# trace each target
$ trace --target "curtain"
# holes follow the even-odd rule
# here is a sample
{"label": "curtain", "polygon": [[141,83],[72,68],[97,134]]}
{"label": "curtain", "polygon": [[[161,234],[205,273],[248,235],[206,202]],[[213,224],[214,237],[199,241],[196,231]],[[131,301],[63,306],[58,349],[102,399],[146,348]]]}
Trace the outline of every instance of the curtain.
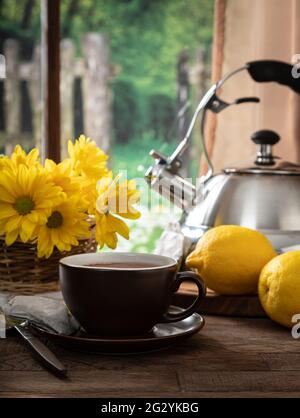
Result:
{"label": "curtain", "polygon": [[[250,139],[251,134],[257,130],[264,129],[270,129],[276,131],[281,136],[281,140],[275,147],[274,153],[292,162],[300,162],[300,97],[290,89],[274,83],[259,84],[254,82],[246,71],[235,76],[223,86],[220,97],[228,101],[245,96],[258,96],[261,100],[260,104],[250,103],[233,106],[217,116],[211,114],[208,119],[206,129],[206,137],[208,150],[213,162],[216,172],[227,166],[251,157],[255,152],[255,148]],[[252,60],[267,59],[275,59],[291,63],[294,54],[300,54],[300,0],[230,0],[215,0],[215,17],[212,82],[214,82],[228,72]],[[201,175],[205,172],[207,168],[202,157],[201,162]]]}

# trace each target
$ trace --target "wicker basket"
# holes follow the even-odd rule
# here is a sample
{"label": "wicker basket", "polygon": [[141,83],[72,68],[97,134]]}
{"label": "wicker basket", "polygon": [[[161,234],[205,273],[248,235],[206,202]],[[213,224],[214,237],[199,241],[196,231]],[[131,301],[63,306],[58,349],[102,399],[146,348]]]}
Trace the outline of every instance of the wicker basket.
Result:
{"label": "wicker basket", "polygon": [[12,245],[8,247],[5,243],[4,237],[0,237],[0,292],[6,292],[27,295],[55,291],[59,290],[58,275],[58,271],[59,259],[67,255],[72,255],[85,252],[96,252],[97,246],[92,234],[91,238],[87,240],[81,240],[78,246],[72,248],[72,250],[66,253],[62,253],[55,249],[52,255],[47,259],[39,259],[37,256],[37,249],[35,244],[25,243],[17,241]]}

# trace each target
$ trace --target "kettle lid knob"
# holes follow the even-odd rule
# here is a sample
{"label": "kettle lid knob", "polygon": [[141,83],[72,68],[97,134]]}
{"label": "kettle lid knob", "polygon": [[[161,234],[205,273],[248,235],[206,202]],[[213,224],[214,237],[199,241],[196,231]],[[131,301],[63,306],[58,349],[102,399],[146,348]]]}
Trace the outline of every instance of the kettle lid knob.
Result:
{"label": "kettle lid knob", "polygon": [[274,145],[279,142],[280,138],[280,136],[275,132],[271,130],[261,130],[252,134],[251,139],[255,144],[260,145]]}
{"label": "kettle lid knob", "polygon": [[275,162],[274,158],[275,158],[272,154],[272,146],[276,144],[280,140],[280,136],[276,132],[269,130],[261,130],[252,134],[251,139],[254,143],[258,145],[257,154],[255,163],[256,165],[265,166],[273,165]]}

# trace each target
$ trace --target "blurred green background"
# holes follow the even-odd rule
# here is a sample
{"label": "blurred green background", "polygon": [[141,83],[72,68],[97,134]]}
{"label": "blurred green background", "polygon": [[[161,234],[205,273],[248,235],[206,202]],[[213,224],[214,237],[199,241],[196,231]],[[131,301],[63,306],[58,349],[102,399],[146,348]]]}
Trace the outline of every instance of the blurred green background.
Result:
{"label": "blurred green background", "polygon": [[[112,81],[113,97],[113,142],[112,163],[115,170],[127,168],[131,177],[141,175],[142,168],[152,162],[148,157],[149,150],[155,147],[167,153],[174,149],[178,140],[176,129],[171,130],[176,117],[177,75],[176,67],[179,54],[185,49],[188,54],[191,67],[198,48],[203,48],[205,61],[209,66],[212,37],[214,0],[62,0],[62,37],[68,37],[76,40],[78,56],[81,54],[81,41],[83,33],[100,31],[108,35],[110,46],[112,63],[116,66],[118,74]],[[198,160],[191,164],[190,172],[195,177],[198,167]],[[193,90],[190,95],[193,101]]]}
{"label": "blurred green background", "polygon": [[[110,163],[114,171],[126,168],[129,177],[143,177],[145,170],[151,162],[148,154],[150,149],[155,148],[167,154],[174,150],[179,139],[175,121],[178,110],[177,95],[177,64],[179,54],[185,51],[188,57],[188,66],[192,68],[199,47],[203,52],[204,62],[209,71],[212,37],[214,0],[61,0],[61,38],[71,38],[76,44],[76,53],[79,58],[82,54],[81,47],[83,35],[88,32],[98,32],[105,33],[109,41],[112,66],[115,74],[111,79],[112,97],[112,135],[110,157]],[[22,61],[31,60],[34,44],[40,40],[40,0],[0,0],[0,53],[7,38],[14,38],[20,41]],[[151,216],[144,207],[144,213],[131,244],[137,250],[151,250],[162,229],[170,219],[176,218],[180,214],[171,213]],[[197,173],[200,152],[199,129],[194,139],[194,151],[189,162],[189,173],[195,177]],[[83,129],[82,114],[77,115],[75,123],[75,135],[81,134]],[[189,117],[198,98],[191,84]],[[4,109],[0,104],[0,129],[5,130],[3,119]],[[27,120],[25,107],[22,113],[25,125]],[[3,83],[0,83],[0,100],[3,93]],[[164,212],[164,204],[159,203],[159,209]],[[145,184],[142,193],[148,193]],[[24,126],[29,132],[32,127]]]}

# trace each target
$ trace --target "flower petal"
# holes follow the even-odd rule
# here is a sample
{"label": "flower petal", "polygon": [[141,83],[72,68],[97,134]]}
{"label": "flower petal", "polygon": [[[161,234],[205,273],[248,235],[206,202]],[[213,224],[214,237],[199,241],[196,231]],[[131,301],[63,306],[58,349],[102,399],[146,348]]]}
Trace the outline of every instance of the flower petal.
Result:
{"label": "flower petal", "polygon": [[0,203],[0,219],[2,219],[10,217],[15,215],[18,214],[16,210],[14,209],[12,205],[8,204],[6,204]]}
{"label": "flower petal", "polygon": [[27,216],[25,216],[22,222],[20,230],[20,237],[23,243],[24,241],[25,243],[35,238],[34,234],[36,226],[36,225],[29,220]]}
{"label": "flower petal", "polygon": [[18,230],[13,230],[15,231],[12,231],[8,233],[6,233],[5,240],[6,245],[9,246],[13,244],[16,240],[18,236]]}
{"label": "flower petal", "polygon": [[129,228],[127,224],[122,220],[110,214],[108,216],[108,221],[113,230],[122,236],[126,239],[129,239]]}
{"label": "flower petal", "polygon": [[107,233],[104,238],[106,245],[112,249],[115,249],[117,245],[117,238],[116,233],[112,232],[113,233]]}
{"label": "flower petal", "polygon": [[10,191],[5,189],[5,188],[0,186],[0,201],[8,203],[14,203],[16,199],[10,192]]}
{"label": "flower petal", "polygon": [[14,230],[18,229],[22,220],[23,217],[22,216],[17,214],[17,215],[10,217],[5,224],[5,228],[6,232],[11,232]]}

